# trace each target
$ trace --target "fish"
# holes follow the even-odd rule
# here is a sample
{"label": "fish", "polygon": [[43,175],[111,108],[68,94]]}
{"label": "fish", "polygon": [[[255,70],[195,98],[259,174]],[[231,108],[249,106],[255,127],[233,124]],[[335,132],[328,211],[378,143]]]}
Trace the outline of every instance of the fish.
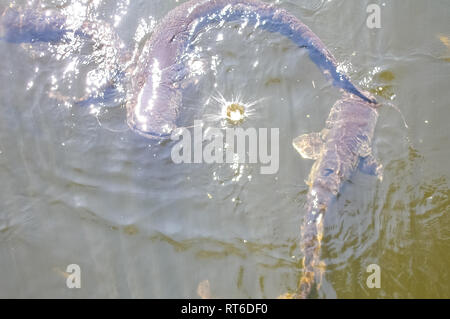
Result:
{"label": "fish", "polygon": [[292,143],[294,148],[304,159],[311,159],[315,161],[312,167],[307,181],[308,189],[304,221],[301,230],[301,248],[303,256],[303,266],[302,275],[294,298],[307,298],[315,286],[318,290],[322,281],[325,265],[320,259],[321,245],[323,234],[323,225],[325,216],[331,209],[344,183],[351,179],[353,173],[359,169],[364,173],[376,176],[382,181],[383,167],[372,153],[372,142],[378,117],[377,105],[368,102],[353,94],[345,93],[333,106],[326,121],[325,127],[322,131],[302,135],[295,138]]}
{"label": "fish", "polygon": [[[96,21],[86,21],[80,26],[68,25],[66,16],[54,10],[40,10],[36,8],[17,9],[8,7],[3,12],[0,18],[0,39],[15,43],[60,42],[69,32],[79,37],[90,38],[97,36],[97,40],[104,46],[106,41],[117,56],[111,67],[121,69],[114,74],[126,74],[115,78],[128,80],[126,103],[128,125],[135,132],[151,139],[168,139],[177,126],[182,105],[182,87],[180,83],[190,71],[181,57],[194,48],[193,43],[199,33],[211,25],[225,22],[242,21],[248,25],[285,36],[300,48],[307,51],[310,59],[315,63],[325,76],[331,80],[333,85],[370,103],[376,103],[375,99],[369,97],[353,84],[347,75],[339,71],[337,61],[319,38],[303,23],[297,17],[285,10],[260,0],[190,0],[174,8],[165,15],[148,40],[142,45],[142,49],[134,55],[134,60],[130,64],[124,60],[131,55],[122,49],[123,43],[107,23],[100,23]],[[107,31],[96,32],[100,27]]]}
{"label": "fish", "polygon": [[376,103],[375,99],[368,97],[349,80],[348,76],[338,70],[338,65],[335,58],[322,42],[311,30],[294,15],[285,10],[259,0],[191,0],[180,5],[171,10],[161,21],[143,48],[131,79],[131,95],[127,102],[127,117],[129,126],[138,133],[150,138],[168,138],[177,127],[177,119],[182,101],[182,93],[178,81],[183,78],[183,73],[189,72],[180,57],[192,48],[191,44],[199,33],[208,26],[216,23],[238,21],[245,21],[247,25],[252,26],[287,37],[300,48],[307,50],[309,57],[335,86],[345,91],[353,94],[370,103]]}

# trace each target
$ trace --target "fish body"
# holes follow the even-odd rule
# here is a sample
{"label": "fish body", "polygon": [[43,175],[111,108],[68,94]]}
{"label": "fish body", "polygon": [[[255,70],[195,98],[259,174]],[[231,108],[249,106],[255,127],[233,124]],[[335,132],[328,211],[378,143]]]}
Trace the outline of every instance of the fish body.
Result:
{"label": "fish body", "polygon": [[[259,0],[190,0],[176,7],[165,16],[137,55],[131,72],[126,71],[129,85],[127,95],[127,121],[130,127],[138,133],[150,138],[159,139],[168,138],[177,126],[178,115],[182,104],[182,90],[179,82],[183,79],[189,71],[182,58],[184,53],[192,49],[195,37],[209,25],[233,21],[242,21],[249,25],[285,36],[300,48],[307,50],[310,58],[328,78],[332,80],[333,84],[347,92],[353,94],[370,103],[376,102],[351,83],[350,79],[338,70],[337,62],[331,53],[314,33],[296,17],[285,10]],[[80,26],[71,26],[67,24],[67,17],[53,10],[42,10],[30,8],[20,9],[6,8],[0,18],[0,38],[10,42],[20,43],[47,42],[61,42],[67,33],[72,31],[74,35],[93,39],[103,46],[108,46],[118,56],[105,58],[114,60],[111,67],[119,69],[124,66],[127,54],[123,49],[123,43],[108,24],[95,21],[86,21]],[[122,74],[122,70],[115,71],[110,73]]]}
{"label": "fish body", "polygon": [[323,227],[324,217],[337,197],[344,183],[349,180],[354,172],[359,168],[364,172],[381,177],[382,167],[372,155],[371,146],[379,112],[374,105],[351,94],[344,94],[345,96],[334,104],[327,119],[325,127],[320,133],[313,133],[300,136],[293,140],[293,147],[305,158],[315,160],[307,182],[309,186],[306,205],[306,213],[302,228],[301,247],[304,255],[303,264],[303,274],[299,287],[298,297],[304,298],[308,296],[314,284],[320,285],[324,266],[320,261],[320,247],[323,234]]}
{"label": "fish body", "polygon": [[177,82],[187,71],[181,57],[189,49],[197,34],[207,26],[212,24],[240,20],[244,21],[249,25],[280,34],[290,39],[299,47],[308,51],[310,59],[319,67],[326,76],[332,80],[334,85],[371,103],[376,101],[368,97],[351,83],[347,76],[338,71],[336,60],[317,36],[304,24],[297,18],[285,10],[259,0],[191,0],[175,8],[165,16],[143,48],[138,60],[137,66],[131,78],[130,96],[127,103],[128,119],[129,126],[139,133],[150,138],[167,138],[176,127],[177,118],[181,104],[182,93]]}

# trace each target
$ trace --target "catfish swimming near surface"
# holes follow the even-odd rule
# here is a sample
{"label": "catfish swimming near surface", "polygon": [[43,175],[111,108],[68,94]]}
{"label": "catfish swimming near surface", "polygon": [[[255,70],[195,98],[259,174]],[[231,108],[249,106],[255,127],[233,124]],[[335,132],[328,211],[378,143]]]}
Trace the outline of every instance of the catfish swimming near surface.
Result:
{"label": "catfish swimming near surface", "polygon": [[125,78],[128,83],[126,104],[128,125],[136,132],[151,139],[166,139],[176,129],[182,104],[182,90],[180,83],[189,72],[181,57],[193,48],[193,42],[198,34],[209,25],[240,20],[249,25],[285,36],[301,49],[307,51],[310,58],[333,84],[344,91],[344,98],[333,107],[324,132],[298,138],[294,144],[303,155],[317,160],[310,174],[310,186],[306,216],[302,234],[302,245],[304,253],[304,271],[298,296],[305,297],[309,294],[313,283],[319,279],[319,253],[323,215],[336,195],[343,181],[348,178],[363,157],[361,164],[372,170],[376,165],[370,154],[370,145],[377,116],[376,101],[356,87],[345,74],[339,71],[334,57],[317,36],[295,16],[277,6],[257,0],[192,0],[179,5],[165,16],[149,38],[133,56],[132,60],[124,66],[127,55],[120,40],[107,24],[96,21],[88,21],[76,27],[67,24],[67,19],[60,13],[29,9],[6,8],[0,19],[0,37],[7,41],[17,43],[45,41],[59,43],[69,34],[79,37],[92,38],[97,36],[96,29],[101,27],[108,32],[109,46],[116,51],[116,61],[109,65],[118,69],[115,74],[125,74],[109,79],[112,84]]}
{"label": "catfish swimming near surface", "polygon": [[[188,71],[181,58],[183,54],[192,49],[192,42],[198,33],[209,25],[229,21],[242,20],[253,26],[272,32],[278,33],[290,39],[299,47],[307,50],[311,59],[336,86],[371,103],[375,102],[354,86],[346,75],[338,71],[336,60],[317,36],[297,18],[285,10],[258,0],[191,0],[175,8],[164,17],[136,57],[133,70],[128,70],[129,85],[127,103],[127,117],[129,126],[138,133],[150,138],[167,138],[177,126],[177,120],[182,101],[182,91],[178,84]],[[88,21],[76,30],[65,24],[66,18],[60,14],[36,11],[31,9],[19,10],[8,8],[2,14],[0,36],[9,42],[61,41],[67,33],[73,32],[77,35],[89,36],[94,33],[92,29],[96,27],[95,23]],[[118,52],[122,44],[116,37],[111,36]]]}
{"label": "catfish swimming near surface", "polygon": [[303,263],[303,275],[299,286],[298,297],[307,298],[314,284],[320,286],[324,268],[320,261],[320,247],[323,234],[323,224],[325,215],[336,198],[343,183],[347,181],[358,167],[364,172],[382,178],[382,167],[373,156],[371,149],[372,140],[378,116],[377,106],[352,95],[344,93],[343,97],[335,103],[331,110],[324,129],[320,132],[303,135],[294,139],[293,145],[302,157],[315,160],[308,179],[309,190],[307,196],[306,211],[301,234],[301,243],[304,256]]}

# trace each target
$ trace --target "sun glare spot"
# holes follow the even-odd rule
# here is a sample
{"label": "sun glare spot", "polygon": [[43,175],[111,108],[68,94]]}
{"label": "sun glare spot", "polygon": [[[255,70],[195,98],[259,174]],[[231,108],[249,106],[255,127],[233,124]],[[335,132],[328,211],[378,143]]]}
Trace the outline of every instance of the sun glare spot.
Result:
{"label": "sun glare spot", "polygon": [[216,95],[211,96],[211,99],[217,104],[219,108],[218,113],[212,114],[208,114],[206,118],[216,121],[221,122],[224,127],[228,125],[233,125],[235,126],[241,124],[250,117],[252,117],[256,112],[255,106],[262,101],[262,99],[250,102],[246,102],[238,95],[230,99],[226,99],[219,91]]}
{"label": "sun glare spot", "polygon": [[228,105],[226,109],[226,119],[231,122],[231,123],[236,124],[244,120],[245,113],[245,109],[243,105],[234,103],[229,105]]}

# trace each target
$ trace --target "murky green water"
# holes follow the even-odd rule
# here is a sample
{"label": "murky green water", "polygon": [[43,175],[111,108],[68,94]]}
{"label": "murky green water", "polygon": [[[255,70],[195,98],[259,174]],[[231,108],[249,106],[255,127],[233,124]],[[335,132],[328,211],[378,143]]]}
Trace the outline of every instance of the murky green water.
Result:
{"label": "murky green water", "polygon": [[[260,164],[195,164],[175,165],[170,158],[171,143],[155,144],[127,129],[124,108],[120,106],[100,109],[71,107],[48,96],[53,89],[66,94],[82,95],[85,87],[85,74],[91,65],[69,65],[73,58],[55,59],[55,54],[41,48],[29,50],[15,44],[0,42],[0,297],[105,297],[196,298],[199,283],[208,279],[213,297],[254,298],[273,298],[296,288],[301,269],[301,253],[298,245],[307,189],[305,184],[312,162],[302,159],[291,146],[291,138],[307,132],[320,130],[339,92],[328,83],[303,52],[282,37],[228,23],[224,28],[213,28],[199,37],[197,46],[204,49],[198,59],[211,67],[184,96],[186,119],[208,117],[208,125],[217,127],[222,124],[206,114],[219,114],[220,108],[210,97],[222,93],[227,100],[239,95],[245,102],[258,101],[251,116],[242,125],[246,127],[280,128],[280,169],[276,175],[259,175]],[[326,216],[322,258],[326,264],[325,280],[317,296],[324,298],[450,298],[450,190],[450,144],[448,128],[450,92],[449,1],[380,1],[382,29],[368,29],[366,7],[371,1],[275,1],[303,20],[325,43],[355,83],[388,99],[400,109],[409,125],[405,129],[400,114],[391,107],[382,107],[374,142],[375,153],[385,167],[383,181],[358,173],[344,188],[335,209]],[[117,5],[91,3],[89,15],[113,23],[127,45],[134,46],[136,30],[145,35],[179,1],[153,0],[149,1],[117,1]],[[65,270],[70,263],[81,266],[81,289],[67,289]],[[369,289],[366,284],[369,264],[378,264],[381,270],[381,289]],[[86,13],[85,6],[76,1],[42,1],[46,6]],[[1,0],[2,8],[10,2]]]}

